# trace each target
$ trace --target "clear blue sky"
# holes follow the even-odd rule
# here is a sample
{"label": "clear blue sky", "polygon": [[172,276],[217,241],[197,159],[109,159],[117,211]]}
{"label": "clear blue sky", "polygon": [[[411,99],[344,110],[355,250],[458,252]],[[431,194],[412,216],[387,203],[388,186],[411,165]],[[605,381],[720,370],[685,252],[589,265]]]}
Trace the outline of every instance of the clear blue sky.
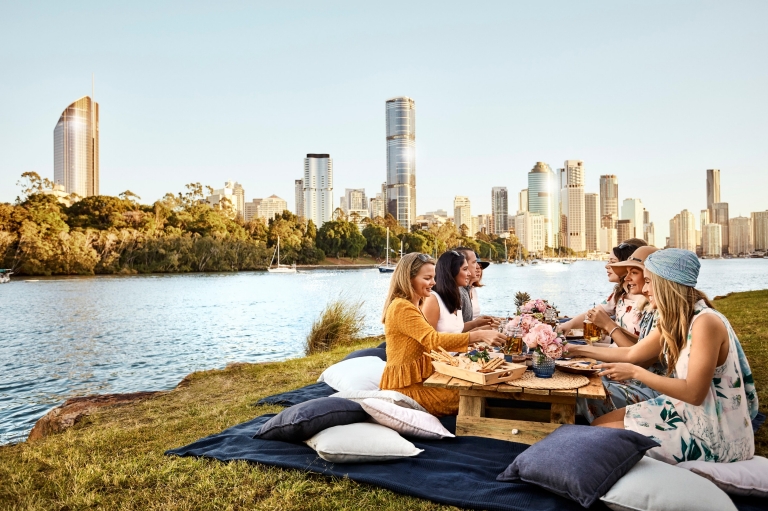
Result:
{"label": "clear blue sky", "polygon": [[415,98],[417,111],[417,212],[451,208],[454,195],[469,195],[473,214],[489,213],[491,186],[508,186],[511,212],[536,160],[557,168],[568,158],[585,161],[587,192],[598,192],[599,174],[617,173],[621,198],[641,197],[657,227],[657,240],[662,243],[671,217],[685,207],[697,215],[705,205],[705,168],[721,168],[722,200],[730,203],[731,216],[768,208],[768,1],[583,2],[219,2],[206,5],[183,2],[1,2],[0,23],[0,201],[12,201],[18,193],[17,177],[28,169],[53,178],[53,128],[67,104],[90,92],[91,72],[96,74],[96,99],[101,105],[101,193],[115,195],[129,188],[149,203],[196,180],[220,188],[228,178],[244,184],[247,199],[278,194],[293,207],[293,180],[301,176],[306,152],[330,153],[334,160],[336,198],[348,187],[364,187],[372,194],[385,179],[384,100],[401,94]]}

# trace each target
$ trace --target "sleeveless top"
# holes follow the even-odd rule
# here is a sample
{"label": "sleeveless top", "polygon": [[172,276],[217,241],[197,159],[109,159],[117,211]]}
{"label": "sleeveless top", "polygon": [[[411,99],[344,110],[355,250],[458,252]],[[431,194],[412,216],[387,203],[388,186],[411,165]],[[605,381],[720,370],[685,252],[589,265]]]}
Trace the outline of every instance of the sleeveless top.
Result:
{"label": "sleeveless top", "polygon": [[470,294],[472,304],[473,320],[479,317],[481,312],[478,295],[478,287],[472,287]]}
{"label": "sleeveless top", "polygon": [[430,293],[436,297],[439,305],[440,313],[436,330],[437,332],[456,333],[462,333],[464,326],[464,322],[461,310],[457,310],[454,314],[450,313],[439,294],[434,291]]}

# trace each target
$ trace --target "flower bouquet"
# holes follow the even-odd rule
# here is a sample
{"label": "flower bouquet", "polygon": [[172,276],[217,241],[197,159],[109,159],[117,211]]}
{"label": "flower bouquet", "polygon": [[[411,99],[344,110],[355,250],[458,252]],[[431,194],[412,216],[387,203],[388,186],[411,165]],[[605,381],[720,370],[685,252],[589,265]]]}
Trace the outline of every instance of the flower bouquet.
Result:
{"label": "flower bouquet", "polygon": [[532,299],[534,300],[529,300],[519,306],[518,310],[520,314],[529,314],[534,316],[537,320],[552,324],[556,323],[559,311],[546,300],[540,299]]}
{"label": "flower bouquet", "polygon": [[533,365],[533,370],[537,377],[544,378],[550,378],[554,374],[555,360],[561,357],[563,353],[563,347],[567,341],[560,335],[549,325],[537,321],[537,324],[531,327],[528,332],[523,335],[523,341],[532,353]]}

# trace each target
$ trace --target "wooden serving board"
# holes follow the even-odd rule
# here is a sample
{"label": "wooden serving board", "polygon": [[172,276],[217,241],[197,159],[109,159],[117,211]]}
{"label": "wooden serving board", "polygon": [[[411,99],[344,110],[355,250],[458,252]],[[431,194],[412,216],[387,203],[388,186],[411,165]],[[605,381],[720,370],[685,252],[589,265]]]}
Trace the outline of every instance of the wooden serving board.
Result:
{"label": "wooden serving board", "polygon": [[525,373],[527,366],[513,363],[505,362],[496,370],[490,373],[481,373],[460,368],[436,361],[431,361],[436,372],[447,375],[481,385],[491,385],[507,381],[518,379]]}

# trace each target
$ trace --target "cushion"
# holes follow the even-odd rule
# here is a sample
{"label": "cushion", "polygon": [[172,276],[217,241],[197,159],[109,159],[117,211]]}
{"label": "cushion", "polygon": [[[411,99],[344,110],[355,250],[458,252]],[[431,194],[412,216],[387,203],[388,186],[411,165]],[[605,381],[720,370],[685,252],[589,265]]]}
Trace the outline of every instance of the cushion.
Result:
{"label": "cushion", "polygon": [[377,423],[392,429],[403,435],[419,438],[436,440],[456,436],[443,427],[437,418],[427,412],[406,408],[379,399],[369,398],[361,403],[362,407],[373,419]]}
{"label": "cushion", "polygon": [[410,442],[401,437],[398,433],[386,427],[376,424],[364,422],[353,424],[332,427],[318,433],[304,443],[316,450],[321,458],[327,461],[337,463],[359,463],[387,461],[417,455],[424,451],[417,448]]}
{"label": "cushion", "polygon": [[721,511],[736,510],[735,506],[728,496],[710,481],[691,472],[645,456],[600,499],[613,511],[710,511]]}
{"label": "cushion", "polygon": [[335,364],[326,369],[318,378],[318,382],[324,382],[337,391],[372,390],[380,390],[379,385],[386,363],[378,357],[368,356],[341,361]]}
{"label": "cushion", "polygon": [[368,416],[359,403],[351,401],[325,397],[311,400],[286,408],[264,424],[254,438],[295,442],[300,442],[306,440],[321,431],[333,426],[344,425],[368,420]]}
{"label": "cushion", "polygon": [[644,456],[645,451],[658,446],[658,443],[633,431],[580,425],[562,425],[542,440],[534,444],[519,455],[496,480],[503,481],[523,481],[537,485],[559,495],[576,501],[588,508],[603,495]]}
{"label": "cushion", "polygon": [[369,348],[350,352],[343,360],[369,356],[373,356],[377,357],[386,362],[386,350],[378,348]]}
{"label": "cushion", "polygon": [[379,346],[378,344],[377,348],[386,350],[386,345],[387,345],[386,341],[384,342],[382,342]]}
{"label": "cushion", "polygon": [[392,390],[377,390],[375,391],[353,391],[339,392],[331,395],[331,397],[337,397],[351,400],[360,403],[364,400],[370,398],[379,399],[405,408],[409,408],[425,412],[427,411],[417,402],[411,398],[399,392]]}
{"label": "cushion", "polygon": [[734,495],[768,498],[768,459],[756,456],[749,460],[727,463],[716,463],[701,461],[688,461],[680,463],[676,467],[684,468],[709,480],[725,492]]}

